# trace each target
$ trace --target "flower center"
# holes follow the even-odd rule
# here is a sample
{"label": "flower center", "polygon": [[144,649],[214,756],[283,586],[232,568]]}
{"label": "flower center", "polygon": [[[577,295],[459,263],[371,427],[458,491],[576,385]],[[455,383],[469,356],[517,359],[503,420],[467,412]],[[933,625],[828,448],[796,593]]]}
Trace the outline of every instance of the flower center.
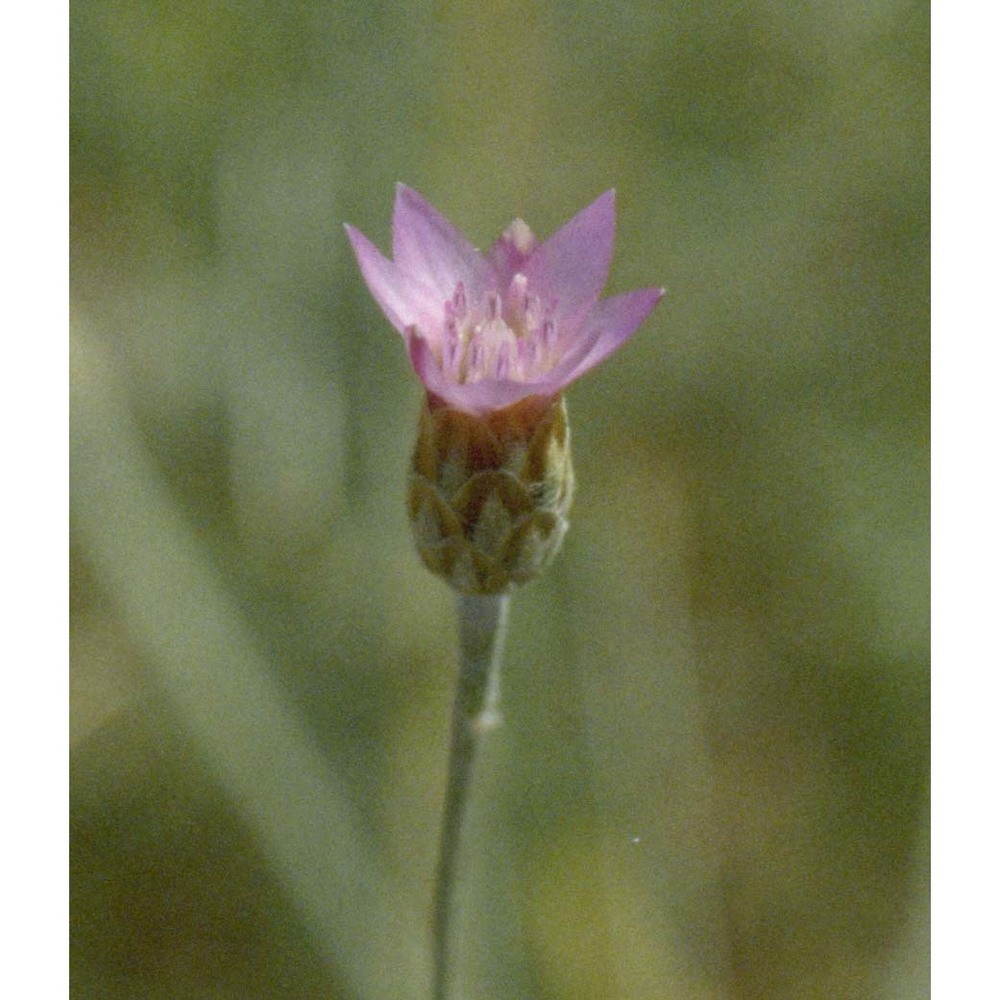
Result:
{"label": "flower center", "polygon": [[445,374],[458,383],[472,383],[487,379],[526,381],[544,374],[559,360],[555,350],[556,330],[552,315],[554,303],[544,308],[537,295],[530,294],[526,277],[518,272],[512,279],[505,295],[493,290],[486,296],[486,302],[470,308],[467,302],[463,283],[459,282],[451,299],[444,304],[445,328],[441,356],[442,367]]}

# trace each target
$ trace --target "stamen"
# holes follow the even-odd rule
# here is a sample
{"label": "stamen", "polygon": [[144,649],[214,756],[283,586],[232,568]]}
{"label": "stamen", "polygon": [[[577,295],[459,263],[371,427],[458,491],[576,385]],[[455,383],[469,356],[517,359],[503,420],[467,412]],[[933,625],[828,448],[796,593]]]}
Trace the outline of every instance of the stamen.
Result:
{"label": "stamen", "polygon": [[480,336],[481,326],[474,331],[466,352],[465,380],[476,381],[481,371],[484,352],[484,346]]}
{"label": "stamen", "polygon": [[526,295],[524,307],[524,323],[526,331],[530,334],[537,329],[542,319],[542,312],[540,300],[537,295]]}
{"label": "stamen", "polygon": [[512,364],[512,358],[511,347],[509,343],[502,343],[497,350],[494,366],[495,372],[495,377],[503,379],[509,377]]}
{"label": "stamen", "polygon": [[525,318],[525,309],[527,301],[527,279],[525,275],[517,272],[513,277],[508,287],[504,300],[504,318],[515,336],[522,337],[526,334],[527,330]]}
{"label": "stamen", "polygon": [[527,296],[527,289],[528,281],[526,276],[521,273],[516,273],[511,280],[508,292],[508,300],[519,312],[523,313],[528,301]]}
{"label": "stamen", "polygon": [[453,320],[447,327],[442,349],[442,366],[445,370],[457,375],[461,359],[461,346],[459,333]]}
{"label": "stamen", "polygon": [[542,325],[541,334],[541,342],[546,352],[551,351],[554,346],[556,329],[554,321],[550,318],[546,318]]}
{"label": "stamen", "polygon": [[520,339],[517,346],[521,372],[525,375],[533,374],[537,364],[539,352],[539,345],[536,339],[528,337]]}

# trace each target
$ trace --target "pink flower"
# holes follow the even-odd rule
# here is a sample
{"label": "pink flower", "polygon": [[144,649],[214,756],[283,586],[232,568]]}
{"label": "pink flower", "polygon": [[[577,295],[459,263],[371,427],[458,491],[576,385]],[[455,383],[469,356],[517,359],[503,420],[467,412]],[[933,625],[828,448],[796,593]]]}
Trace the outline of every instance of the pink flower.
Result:
{"label": "pink flower", "polygon": [[393,326],[404,336],[413,366],[432,398],[465,412],[483,415],[512,405],[530,396],[553,397],[620,347],[644,321],[663,294],[663,288],[646,289],[598,301],[609,271],[615,228],[614,191],[607,191],[540,246],[525,223],[516,219],[484,256],[417,192],[400,184],[397,188],[393,220],[393,260],[387,259],[358,229],[345,227],[369,290]]}

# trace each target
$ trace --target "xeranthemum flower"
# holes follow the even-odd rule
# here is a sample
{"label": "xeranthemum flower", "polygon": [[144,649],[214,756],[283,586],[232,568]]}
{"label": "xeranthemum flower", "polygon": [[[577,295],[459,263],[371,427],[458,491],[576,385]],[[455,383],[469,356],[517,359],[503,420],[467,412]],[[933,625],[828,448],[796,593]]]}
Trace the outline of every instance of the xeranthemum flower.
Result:
{"label": "xeranthemum flower", "polygon": [[415,191],[401,184],[397,188],[392,230],[392,260],[387,259],[360,231],[348,225],[346,229],[366,283],[389,321],[404,337],[413,366],[433,401],[482,417],[532,396],[552,398],[620,347],[644,321],[663,294],[662,288],[651,288],[600,300],[612,257],[615,222],[614,190],[603,194],[541,245],[524,222],[517,218],[483,256],[465,236]]}
{"label": "xeranthemum flower", "polygon": [[663,289],[649,289],[600,300],[610,264],[614,234],[614,191],[606,192],[540,246],[525,223],[516,219],[484,256],[416,191],[398,185],[392,231],[393,260],[386,258],[359,230],[346,228],[369,290],[406,342],[412,363],[427,390],[411,464],[407,495],[410,522],[418,552],[427,567],[465,595],[497,595],[535,578],[558,552],[565,534],[575,487],[564,388],[625,343],[663,295]]}

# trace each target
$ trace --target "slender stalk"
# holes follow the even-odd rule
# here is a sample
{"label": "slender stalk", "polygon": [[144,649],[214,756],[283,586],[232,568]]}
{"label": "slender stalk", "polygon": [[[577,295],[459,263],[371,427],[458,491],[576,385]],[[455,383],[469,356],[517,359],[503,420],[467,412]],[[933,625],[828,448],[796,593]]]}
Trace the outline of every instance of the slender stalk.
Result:
{"label": "slender stalk", "polygon": [[467,808],[475,755],[483,736],[499,724],[499,674],[506,628],[509,594],[492,596],[459,595],[457,604],[460,636],[460,666],[452,718],[452,732],[447,784],[433,907],[433,1000],[446,1000],[448,984],[452,971],[452,926],[454,922],[458,856],[463,823]]}

